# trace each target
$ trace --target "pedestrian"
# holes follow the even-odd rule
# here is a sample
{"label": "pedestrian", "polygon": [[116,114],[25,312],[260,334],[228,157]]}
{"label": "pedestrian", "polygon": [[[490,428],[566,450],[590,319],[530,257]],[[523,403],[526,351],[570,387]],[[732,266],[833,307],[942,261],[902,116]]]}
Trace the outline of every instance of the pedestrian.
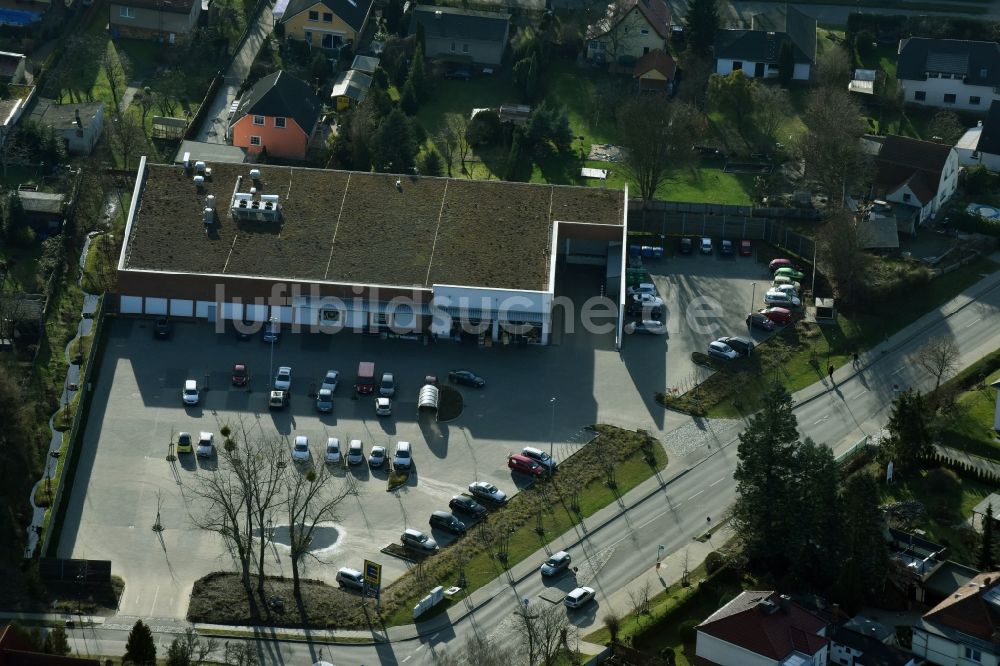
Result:
{"label": "pedestrian", "polygon": [[852,362],[855,367],[859,365],[859,355],[857,351],[854,351],[852,355]]}
{"label": "pedestrian", "polygon": [[898,395],[899,389],[899,385],[895,383],[894,383],[892,387],[893,392],[894,396]]}
{"label": "pedestrian", "polygon": [[833,382],[833,378],[834,368],[831,364],[828,368],[828,375],[830,379],[831,382]]}

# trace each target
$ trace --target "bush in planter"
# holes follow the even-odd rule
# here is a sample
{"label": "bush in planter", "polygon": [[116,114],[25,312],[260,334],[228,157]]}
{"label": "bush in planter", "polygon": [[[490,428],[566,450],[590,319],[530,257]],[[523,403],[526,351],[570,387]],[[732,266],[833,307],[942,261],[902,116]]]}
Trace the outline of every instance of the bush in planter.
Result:
{"label": "bush in planter", "polygon": [[724,557],[717,551],[712,551],[705,557],[705,562],[706,572],[710,575],[719,570],[724,564]]}

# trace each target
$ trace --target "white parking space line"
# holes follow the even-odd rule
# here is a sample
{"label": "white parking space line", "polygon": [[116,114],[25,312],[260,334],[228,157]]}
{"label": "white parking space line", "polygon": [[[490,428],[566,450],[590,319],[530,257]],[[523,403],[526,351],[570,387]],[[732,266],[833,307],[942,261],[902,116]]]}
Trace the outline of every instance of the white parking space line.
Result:
{"label": "white parking space line", "polygon": [[712,483],[711,483],[709,487],[713,487],[719,483],[725,481],[727,477],[722,477]]}
{"label": "white parking space line", "polygon": [[691,500],[703,493],[706,491],[702,490],[689,497],[688,500]]}
{"label": "white parking space line", "polygon": [[905,370],[905,366],[903,366],[899,368],[891,373],[893,375],[897,374]]}
{"label": "white parking space line", "polygon": [[978,318],[976,319],[965,326],[965,328],[968,328],[972,326],[981,321],[981,318]]}
{"label": "white parking space line", "polygon": [[850,400],[854,400],[862,396],[867,392],[868,392],[867,389],[864,390],[847,398]]}
{"label": "white parking space line", "polygon": [[814,422],[814,425],[819,425],[821,424],[830,418],[830,414],[827,414],[822,417]]}
{"label": "white parking space line", "polygon": [[401,663],[405,663],[412,658],[413,655],[410,655],[403,659]]}

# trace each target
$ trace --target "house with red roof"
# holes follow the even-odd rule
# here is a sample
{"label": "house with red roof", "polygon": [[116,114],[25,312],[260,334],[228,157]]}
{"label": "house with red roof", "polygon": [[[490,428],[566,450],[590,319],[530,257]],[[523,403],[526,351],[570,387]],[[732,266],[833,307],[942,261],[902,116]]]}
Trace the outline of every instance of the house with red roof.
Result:
{"label": "house with red roof", "polygon": [[959,169],[958,154],[954,147],[945,144],[893,135],[880,137],[881,145],[874,160],[875,166],[874,194],[877,198],[905,205],[914,209],[916,221],[920,224],[937,214],[956,191]]}
{"label": "house with red roof", "polygon": [[588,60],[631,67],[644,55],[655,49],[665,49],[670,32],[671,12],[666,0],[616,0],[607,6],[605,15],[586,29],[586,56]]}
{"label": "house with red roof", "polygon": [[825,635],[827,626],[826,621],[793,601],[788,596],[772,591],[744,591],[701,623],[697,629],[695,664],[703,666],[825,666],[828,662],[829,642]]}
{"label": "house with red roof", "polygon": [[912,628],[912,639],[911,648],[914,654],[925,659],[932,664],[943,666],[978,664],[985,666],[997,666],[1000,662],[1000,570],[978,575],[930,610]]}
{"label": "house with red roof", "polygon": [[668,92],[675,78],[677,65],[673,58],[664,49],[654,49],[641,57],[633,70],[633,78],[637,80],[640,92]]}

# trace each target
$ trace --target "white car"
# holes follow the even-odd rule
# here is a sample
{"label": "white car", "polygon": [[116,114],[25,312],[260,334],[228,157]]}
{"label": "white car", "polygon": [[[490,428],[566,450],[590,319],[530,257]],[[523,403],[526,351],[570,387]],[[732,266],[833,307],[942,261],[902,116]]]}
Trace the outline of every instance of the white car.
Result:
{"label": "white car", "polygon": [[396,385],[393,373],[383,373],[382,376],[378,391],[380,396],[385,397],[393,397],[396,389]]}
{"label": "white car", "polygon": [[350,465],[356,465],[364,462],[363,446],[361,440],[357,439],[354,439],[349,442],[349,446],[347,456],[347,463]]}
{"label": "white car", "polygon": [[412,455],[410,442],[401,441],[397,443],[394,455],[393,462],[393,469],[409,469],[412,464]]}
{"label": "white car", "polygon": [[341,454],[339,438],[335,437],[330,437],[327,441],[325,459],[326,462],[332,464],[339,464],[341,461]]}
{"label": "white car", "polygon": [[711,238],[705,237],[701,239],[701,243],[700,248],[702,254],[712,254],[713,250],[713,243]]}
{"label": "white car", "polygon": [[310,460],[310,454],[308,437],[303,435],[299,435],[294,438],[294,441],[292,451],[292,459],[296,462],[305,462]]}
{"label": "white car", "polygon": [[775,289],[771,289],[766,292],[764,298],[764,303],[769,306],[787,307],[798,307],[802,304],[800,299],[792,296],[785,292]]}
{"label": "white car", "polygon": [[182,393],[182,397],[184,405],[197,405],[200,400],[200,392],[198,388],[196,380],[185,380],[184,387]]}
{"label": "white car", "polygon": [[639,307],[648,308],[663,308],[664,302],[662,298],[654,294],[644,293],[638,293],[631,296],[634,305]]}
{"label": "white car", "polygon": [[594,589],[589,587],[577,587],[568,594],[564,600],[564,604],[571,609],[576,609],[585,605],[594,599],[595,593]]}
{"label": "white car", "polygon": [[335,393],[339,380],[339,372],[336,370],[328,370],[325,375],[320,387],[320,390],[328,390]]}
{"label": "white car", "polygon": [[667,333],[667,329],[663,322],[656,320],[644,320],[639,322],[629,322],[624,325],[624,332],[627,334],[636,334],[663,335]]}
{"label": "white car", "polygon": [[281,366],[278,370],[274,383],[274,389],[287,391],[290,390],[291,376],[291,367],[285,366]]}
{"label": "white car", "polygon": [[390,416],[392,410],[391,399],[386,397],[378,397],[376,400],[376,414],[379,416]]}
{"label": "white car", "polygon": [[501,504],[507,502],[507,497],[505,493],[492,484],[482,481],[471,483],[468,487],[469,492],[475,497],[480,499],[484,499]]}
{"label": "white car", "polygon": [[204,432],[203,430],[200,434],[196,449],[196,456],[200,458],[211,458],[214,451],[214,434],[210,432]]}
{"label": "white car", "polygon": [[726,360],[732,360],[739,357],[739,353],[724,342],[717,339],[709,344],[707,352],[709,356]]}
{"label": "white car", "polygon": [[387,452],[385,447],[376,445],[371,448],[368,460],[370,468],[378,468],[385,464],[387,456]]}
{"label": "white car", "polygon": [[555,470],[556,463],[552,457],[546,452],[534,447],[523,447],[521,454],[537,462],[547,468],[550,472]]}
{"label": "white car", "polygon": [[657,291],[655,285],[652,283],[641,283],[627,289],[627,293],[629,296],[633,296],[637,294],[643,294],[656,295]]}
{"label": "white car", "polygon": [[787,293],[790,296],[794,298],[799,298],[798,289],[794,286],[790,284],[783,284],[779,285],[776,285],[768,291],[779,291]]}
{"label": "white car", "polygon": [[797,292],[801,290],[801,284],[797,282],[786,276],[775,276],[773,282],[773,286],[777,287],[781,285],[790,285],[794,287]]}

